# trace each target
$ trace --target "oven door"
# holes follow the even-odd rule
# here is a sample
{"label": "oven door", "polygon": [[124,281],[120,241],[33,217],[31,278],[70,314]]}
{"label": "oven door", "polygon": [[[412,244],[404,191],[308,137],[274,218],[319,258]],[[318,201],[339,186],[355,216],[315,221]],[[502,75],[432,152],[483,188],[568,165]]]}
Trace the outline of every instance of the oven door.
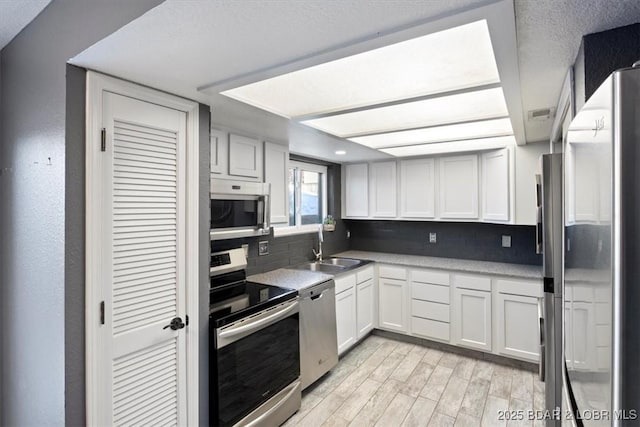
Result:
{"label": "oven door", "polygon": [[299,309],[297,299],[279,305],[220,328],[214,328],[212,337],[215,341],[215,350],[212,349],[210,390],[211,418],[210,422],[214,425],[227,426],[235,424],[300,377],[299,341]]}

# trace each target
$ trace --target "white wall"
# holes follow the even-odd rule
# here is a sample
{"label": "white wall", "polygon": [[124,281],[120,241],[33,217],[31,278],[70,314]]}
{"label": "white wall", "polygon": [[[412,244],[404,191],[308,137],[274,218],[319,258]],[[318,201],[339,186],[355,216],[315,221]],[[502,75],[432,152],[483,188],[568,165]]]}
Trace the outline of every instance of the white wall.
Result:
{"label": "white wall", "polygon": [[549,142],[539,142],[515,147],[515,195],[516,209],[515,216],[517,224],[522,224],[535,225],[536,221],[535,179],[535,175],[538,171],[539,159],[540,155],[549,152]]}
{"label": "white wall", "polygon": [[[8,45],[0,53],[2,79],[0,85],[0,167],[11,169],[0,176],[0,321],[2,325],[2,417],[0,425],[40,426],[45,425],[84,425],[83,327],[65,331],[65,319],[72,310],[83,318],[84,284],[82,280],[67,280],[64,269],[69,265],[83,272],[84,253],[65,253],[65,205],[84,212],[83,194],[65,190],[66,154],[65,111],[65,64],[68,59],[161,2],[157,0],[113,0],[107,1],[55,0]],[[72,169],[83,168],[84,157],[76,156]],[[81,223],[71,228],[77,235],[83,235]],[[65,312],[65,299],[69,305]]]}

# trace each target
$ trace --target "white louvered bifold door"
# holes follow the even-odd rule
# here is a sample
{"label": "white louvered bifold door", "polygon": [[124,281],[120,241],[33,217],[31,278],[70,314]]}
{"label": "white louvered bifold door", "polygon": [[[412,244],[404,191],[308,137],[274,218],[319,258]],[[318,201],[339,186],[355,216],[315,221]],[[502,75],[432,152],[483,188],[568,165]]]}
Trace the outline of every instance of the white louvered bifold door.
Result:
{"label": "white louvered bifold door", "polygon": [[106,134],[102,165],[104,177],[103,242],[103,294],[105,302],[104,347],[104,393],[110,400],[103,419],[110,425],[186,425],[186,346],[185,329],[174,330],[166,327],[175,316],[185,320],[185,247],[186,113],[108,92],[103,93],[103,124]]}

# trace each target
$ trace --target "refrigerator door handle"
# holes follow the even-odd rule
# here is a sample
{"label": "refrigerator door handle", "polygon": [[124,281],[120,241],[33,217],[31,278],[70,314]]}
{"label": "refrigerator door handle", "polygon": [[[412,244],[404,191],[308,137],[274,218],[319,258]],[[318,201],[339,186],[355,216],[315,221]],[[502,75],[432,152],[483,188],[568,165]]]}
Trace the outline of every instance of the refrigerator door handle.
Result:
{"label": "refrigerator door handle", "polygon": [[539,328],[540,356],[539,367],[539,380],[544,382],[545,378],[545,349],[546,345],[545,340],[545,324],[544,320],[543,299],[538,297],[538,306]]}

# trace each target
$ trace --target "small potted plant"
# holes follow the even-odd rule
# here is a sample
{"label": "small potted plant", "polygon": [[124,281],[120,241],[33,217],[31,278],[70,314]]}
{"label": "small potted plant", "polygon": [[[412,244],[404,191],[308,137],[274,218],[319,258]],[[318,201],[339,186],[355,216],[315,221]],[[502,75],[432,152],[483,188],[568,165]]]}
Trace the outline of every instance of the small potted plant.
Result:
{"label": "small potted plant", "polygon": [[335,221],[331,214],[329,215],[324,218],[323,223],[323,230],[326,231],[334,231],[335,229]]}

